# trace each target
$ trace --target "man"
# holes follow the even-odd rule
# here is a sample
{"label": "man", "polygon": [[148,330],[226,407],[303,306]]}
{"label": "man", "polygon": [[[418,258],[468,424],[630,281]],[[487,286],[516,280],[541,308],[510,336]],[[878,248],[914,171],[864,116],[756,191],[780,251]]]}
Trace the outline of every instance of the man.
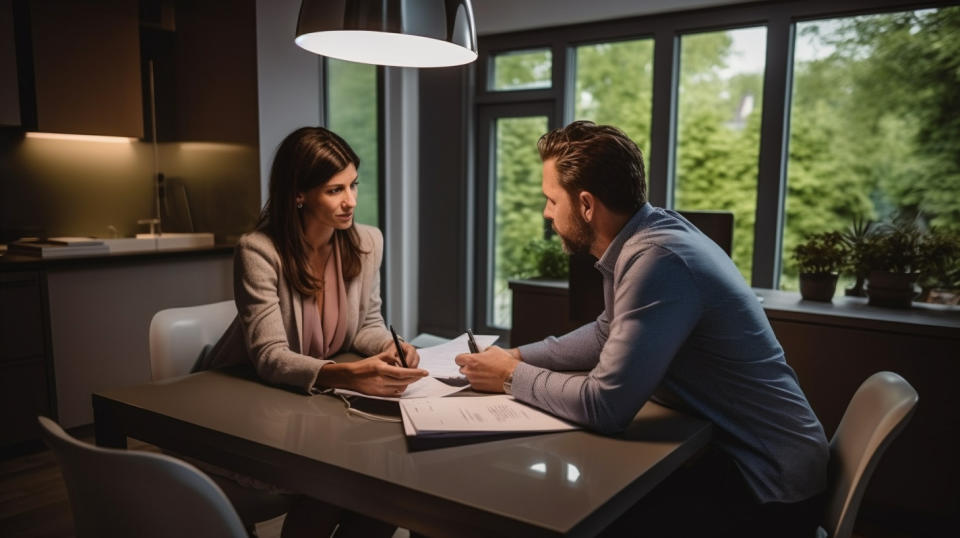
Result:
{"label": "man", "polygon": [[504,393],[602,433],[622,432],[649,398],[709,419],[715,426],[715,440],[702,458],[678,472],[607,530],[615,535],[642,530],[650,535],[702,535],[813,536],[820,494],[825,488],[828,447],[822,427],[811,409],[757,299],[725,252],[677,213],[648,204],[641,151],[620,129],[579,121],[545,134],[537,144],[543,164],[542,190],[546,198],[544,217],[551,220],[568,253],[588,252],[599,259],[595,266],[602,273],[605,309],[596,320],[565,335],[508,350],[494,346],[478,354],[462,354],[455,360],[476,390]]}

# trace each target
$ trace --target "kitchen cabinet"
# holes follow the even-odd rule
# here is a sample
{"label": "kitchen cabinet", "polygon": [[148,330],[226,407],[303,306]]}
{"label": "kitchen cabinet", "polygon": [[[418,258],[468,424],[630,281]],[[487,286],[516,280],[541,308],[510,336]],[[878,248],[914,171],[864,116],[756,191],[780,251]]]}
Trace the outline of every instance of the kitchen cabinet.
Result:
{"label": "kitchen cabinet", "polygon": [[29,39],[20,39],[17,54],[21,74],[20,111],[22,125],[26,130],[73,134],[143,137],[143,123],[139,31],[139,9],[137,0],[13,0],[14,18],[18,33],[25,32]]}
{"label": "kitchen cabinet", "polygon": [[92,423],[91,393],[105,388],[145,383],[151,381],[148,334],[153,315],[161,309],[217,302],[232,298],[232,247],[225,246],[205,248],[108,255],[83,258],[61,258],[45,259],[0,255],[0,425],[0,450],[18,452],[40,444],[35,416],[44,415],[55,419],[67,429]]}
{"label": "kitchen cabinet", "polygon": [[15,38],[13,19],[13,8],[11,0],[0,0],[0,126],[13,126],[20,125],[19,96]]}
{"label": "kitchen cabinet", "polygon": [[[157,134],[160,142],[225,142],[255,146],[259,144],[257,67],[256,6],[252,0],[235,0],[229,9],[223,9],[222,3],[211,0],[172,3],[163,16],[148,11],[142,14],[141,38],[144,69],[152,61],[154,72],[157,109]],[[147,137],[152,136],[149,109],[145,110]],[[149,95],[145,94],[145,102],[149,103]]]}
{"label": "kitchen cabinet", "polygon": [[43,306],[45,302],[41,274],[35,271],[0,272],[0,425],[0,447],[7,448],[34,439],[37,433],[36,417],[40,415],[55,417],[51,373],[49,366],[50,358],[46,335],[48,326]]}

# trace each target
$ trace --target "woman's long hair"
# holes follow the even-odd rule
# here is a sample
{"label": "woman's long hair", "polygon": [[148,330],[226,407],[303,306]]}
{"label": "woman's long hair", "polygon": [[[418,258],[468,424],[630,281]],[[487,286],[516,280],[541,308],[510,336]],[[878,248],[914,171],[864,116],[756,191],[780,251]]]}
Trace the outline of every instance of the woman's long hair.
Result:
{"label": "woman's long hair", "polygon": [[[351,163],[359,169],[360,159],[346,141],[331,131],[321,127],[302,127],[290,134],[281,142],[274,159],[271,171],[268,201],[261,213],[257,227],[271,238],[281,258],[284,276],[301,295],[313,295],[319,290],[319,278],[311,272],[308,262],[308,246],[305,239],[300,214],[296,206],[296,196],[318,186],[324,185]],[[361,272],[361,254],[366,253],[360,246],[360,240],[354,224],[345,230],[335,230],[333,239],[340,250],[341,264],[345,281],[349,282]]]}

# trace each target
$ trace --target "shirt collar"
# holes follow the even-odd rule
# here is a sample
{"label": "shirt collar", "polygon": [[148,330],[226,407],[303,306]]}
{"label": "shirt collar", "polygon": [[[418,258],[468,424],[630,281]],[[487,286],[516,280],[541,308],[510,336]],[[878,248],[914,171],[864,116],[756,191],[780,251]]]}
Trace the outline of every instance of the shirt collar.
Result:
{"label": "shirt collar", "polygon": [[621,229],[609,245],[603,254],[595,264],[595,267],[603,273],[611,275],[614,273],[615,264],[626,241],[635,234],[649,216],[654,212],[654,208],[648,203],[644,203]]}

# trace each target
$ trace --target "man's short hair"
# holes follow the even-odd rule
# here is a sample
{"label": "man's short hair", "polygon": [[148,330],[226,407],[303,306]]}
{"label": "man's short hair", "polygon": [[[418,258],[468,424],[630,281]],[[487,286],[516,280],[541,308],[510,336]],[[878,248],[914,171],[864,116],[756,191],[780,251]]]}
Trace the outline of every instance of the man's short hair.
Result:
{"label": "man's short hair", "polygon": [[621,214],[632,214],[646,202],[646,183],[642,152],[636,144],[620,129],[607,125],[598,125],[589,121],[576,121],[564,127],[555,129],[543,135],[538,142],[538,148],[542,162],[554,158],[559,182],[573,199],[582,191],[590,192],[611,210]]}

